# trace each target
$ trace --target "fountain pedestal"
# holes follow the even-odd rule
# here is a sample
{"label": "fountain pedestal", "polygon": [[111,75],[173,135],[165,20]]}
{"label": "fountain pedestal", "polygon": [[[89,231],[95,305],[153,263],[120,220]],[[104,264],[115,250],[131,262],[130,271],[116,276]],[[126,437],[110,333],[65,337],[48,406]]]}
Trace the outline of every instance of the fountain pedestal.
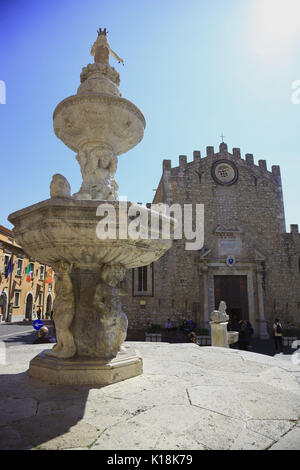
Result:
{"label": "fountain pedestal", "polygon": [[229,317],[226,312],[226,304],[224,301],[220,301],[219,310],[214,310],[211,315],[210,328],[211,326],[211,345],[218,347],[229,348],[229,345],[236,343],[239,339],[239,332],[235,331],[227,331],[227,328]]}
{"label": "fountain pedestal", "polygon": [[134,349],[130,349],[125,346],[116,356],[111,359],[75,356],[69,359],[58,359],[51,357],[44,351],[33,359],[31,360],[29,368],[29,375],[34,378],[44,381],[50,384],[73,385],[106,385],[121,381],[142,374],[143,371],[142,358]]}

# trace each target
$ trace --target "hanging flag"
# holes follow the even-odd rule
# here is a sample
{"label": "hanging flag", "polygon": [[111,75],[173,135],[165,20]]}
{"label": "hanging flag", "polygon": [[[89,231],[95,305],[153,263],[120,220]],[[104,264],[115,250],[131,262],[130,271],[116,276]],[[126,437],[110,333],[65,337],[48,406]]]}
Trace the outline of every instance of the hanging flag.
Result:
{"label": "hanging flag", "polygon": [[29,264],[27,269],[26,272],[26,281],[29,282],[32,280],[31,275],[31,264]]}
{"label": "hanging flag", "polygon": [[13,271],[13,266],[12,259],[11,257],[7,266],[6,265],[5,274],[5,278],[8,278],[9,274]]}
{"label": "hanging flag", "polygon": [[49,272],[48,272],[46,277],[45,279],[45,283],[52,283],[52,268],[50,268]]}

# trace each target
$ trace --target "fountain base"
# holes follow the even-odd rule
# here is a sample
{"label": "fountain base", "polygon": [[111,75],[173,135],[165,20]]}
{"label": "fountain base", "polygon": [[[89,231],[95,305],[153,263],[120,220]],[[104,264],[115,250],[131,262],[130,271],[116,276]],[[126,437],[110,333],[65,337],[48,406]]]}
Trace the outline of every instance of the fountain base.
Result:
{"label": "fountain base", "polygon": [[113,359],[99,358],[90,358],[75,356],[70,359],[59,359],[46,355],[46,350],[42,352],[30,361],[29,370],[29,376],[47,383],[55,385],[107,385],[125,380],[142,374],[143,370],[143,365],[141,356],[132,348],[123,345],[122,350]]}

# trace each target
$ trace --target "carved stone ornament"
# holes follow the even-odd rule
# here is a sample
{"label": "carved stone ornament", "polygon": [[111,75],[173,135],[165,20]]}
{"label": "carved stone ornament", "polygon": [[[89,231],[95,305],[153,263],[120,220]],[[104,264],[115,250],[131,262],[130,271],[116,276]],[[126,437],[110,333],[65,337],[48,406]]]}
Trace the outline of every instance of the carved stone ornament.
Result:
{"label": "carved stone ornament", "polygon": [[71,196],[71,189],[70,185],[67,180],[63,175],[59,174],[54,174],[50,186],[50,194],[51,198],[70,198]]}
{"label": "carved stone ornament", "polygon": [[229,319],[229,317],[226,312],[226,303],[223,301],[221,301],[219,306],[219,310],[214,310],[211,314],[211,321],[216,323],[227,322]]}

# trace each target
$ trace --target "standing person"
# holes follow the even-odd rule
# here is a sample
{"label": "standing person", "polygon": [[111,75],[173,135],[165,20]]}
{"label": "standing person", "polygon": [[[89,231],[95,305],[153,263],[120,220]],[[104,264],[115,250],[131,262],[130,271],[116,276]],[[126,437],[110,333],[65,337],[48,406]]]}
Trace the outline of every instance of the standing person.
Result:
{"label": "standing person", "polygon": [[232,314],[230,310],[227,310],[227,315],[228,313],[229,319],[227,325],[227,330],[230,331],[234,331],[233,326],[233,319]]}
{"label": "standing person", "polygon": [[283,353],[282,336],[282,326],[280,320],[281,319],[276,318],[273,325],[274,338],[275,348],[275,352]]}
{"label": "standing person", "polygon": [[53,328],[52,332],[55,337],[56,337],[56,329],[54,319],[54,313],[53,308],[50,313],[50,317],[53,327]]}
{"label": "standing person", "polygon": [[196,326],[192,319],[190,319],[188,323],[188,327],[190,332],[192,332],[195,328]]}
{"label": "standing person", "polygon": [[173,325],[170,319],[168,319],[164,326],[165,326],[166,334],[168,337],[169,331],[171,331],[173,329]]}
{"label": "standing person", "polygon": [[40,321],[41,317],[41,312],[42,314],[41,309],[40,307],[37,311],[37,317]]}
{"label": "standing person", "polygon": [[188,334],[189,332],[188,323],[186,319],[184,318],[182,322],[181,328],[184,334]]}
{"label": "standing person", "polygon": [[238,342],[240,351],[241,350],[246,350],[247,352],[250,342],[251,338],[253,334],[253,329],[251,325],[248,321],[244,320],[240,320],[238,326],[239,324],[238,332],[239,330],[239,342]]}

